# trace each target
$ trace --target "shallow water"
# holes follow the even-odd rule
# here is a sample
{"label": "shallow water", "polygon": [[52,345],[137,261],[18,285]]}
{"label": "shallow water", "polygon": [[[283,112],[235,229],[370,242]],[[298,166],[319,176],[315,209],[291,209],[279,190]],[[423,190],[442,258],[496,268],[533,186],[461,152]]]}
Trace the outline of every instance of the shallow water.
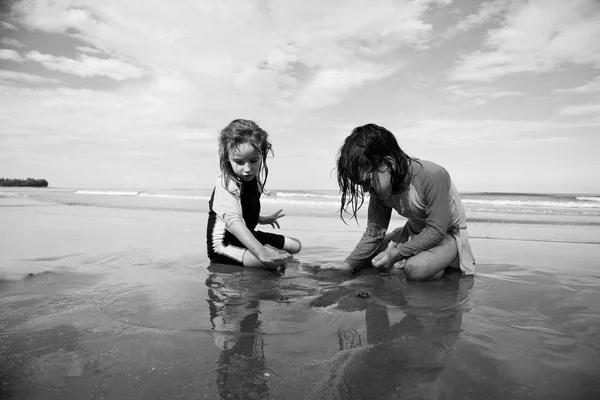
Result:
{"label": "shallow water", "polygon": [[[0,306],[2,311],[0,359],[1,398],[32,399],[105,397],[110,398],[270,398],[274,399],[433,398],[528,398],[551,399],[596,398],[600,393],[597,375],[600,365],[600,275],[578,276],[577,270],[562,274],[516,265],[483,265],[475,278],[451,272],[438,282],[412,283],[405,280],[401,271],[385,274],[367,270],[353,277],[320,271],[312,265],[293,262],[281,273],[219,265],[193,265],[193,260],[135,266],[130,262],[137,256],[130,253],[127,266],[103,275],[86,275],[70,272],[45,273],[19,282],[4,282],[0,291]],[[137,273],[144,267],[149,273]]]}
{"label": "shallow water", "polygon": [[[105,199],[102,206],[74,206],[20,197],[0,198],[0,274],[14,280],[0,282],[0,399],[79,399],[83,398],[146,399],[366,399],[600,399],[600,248],[596,225],[557,224],[517,224],[502,220],[471,225],[472,245],[478,262],[475,278],[449,273],[439,282],[407,283],[401,270],[386,274],[366,270],[354,276],[318,270],[318,264],[343,259],[360,237],[361,227],[344,225],[334,218],[289,215],[282,220],[283,233],[302,239],[304,250],[280,273],[208,264],[204,247],[205,215],[175,207],[171,211],[155,199],[119,197],[115,205]],[[139,206],[148,200],[148,210]]]}

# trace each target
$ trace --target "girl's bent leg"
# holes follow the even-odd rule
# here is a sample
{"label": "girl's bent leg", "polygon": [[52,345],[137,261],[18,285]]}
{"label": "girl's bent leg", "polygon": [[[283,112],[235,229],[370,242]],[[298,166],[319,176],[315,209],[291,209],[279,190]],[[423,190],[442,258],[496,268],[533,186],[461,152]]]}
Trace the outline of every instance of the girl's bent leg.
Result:
{"label": "girl's bent leg", "polygon": [[283,250],[284,250],[291,254],[295,254],[301,251],[302,246],[300,241],[294,238],[289,237],[285,237],[285,241]]}
{"label": "girl's bent leg", "polygon": [[417,254],[407,259],[404,266],[404,272],[407,279],[412,280],[423,281],[427,280],[438,279],[443,275],[444,269],[450,265],[458,256],[458,251],[456,241],[452,235],[446,234],[440,243],[435,247]]}
{"label": "girl's bent leg", "polygon": [[243,257],[243,261],[242,262],[244,267],[257,268],[265,268],[264,264],[253,255],[250,251],[246,250]]}

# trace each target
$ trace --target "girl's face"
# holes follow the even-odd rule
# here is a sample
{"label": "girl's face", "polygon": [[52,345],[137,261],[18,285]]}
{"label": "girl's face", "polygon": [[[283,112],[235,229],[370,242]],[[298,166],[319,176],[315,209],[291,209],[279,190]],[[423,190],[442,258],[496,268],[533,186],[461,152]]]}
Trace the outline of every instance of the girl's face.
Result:
{"label": "girl's face", "polygon": [[249,143],[244,143],[238,147],[230,149],[229,156],[229,161],[235,175],[244,181],[250,181],[256,177],[261,169],[262,161],[261,154]]}
{"label": "girl's face", "polygon": [[391,174],[390,168],[382,164],[374,173],[366,174],[363,180],[359,183],[364,191],[368,191],[371,195],[375,195],[380,201],[387,201],[390,197],[392,193]]}

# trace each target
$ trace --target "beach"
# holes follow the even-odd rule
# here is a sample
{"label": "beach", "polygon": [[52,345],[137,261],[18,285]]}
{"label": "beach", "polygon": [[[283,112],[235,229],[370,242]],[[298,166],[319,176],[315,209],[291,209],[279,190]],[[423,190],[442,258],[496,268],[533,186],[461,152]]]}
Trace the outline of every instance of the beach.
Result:
{"label": "beach", "polygon": [[[361,236],[366,221],[342,223],[337,214],[335,192],[277,191],[262,200],[263,215],[284,208],[280,233],[300,239],[304,247],[281,273],[210,264],[206,255],[207,204],[210,190],[173,189],[168,191],[68,188],[29,189],[1,188],[0,199],[0,399],[258,399],[587,399],[600,398],[600,273],[600,198],[593,195],[560,196],[468,194],[464,196],[471,243],[477,262],[475,277],[449,271],[439,282],[408,283],[400,269],[384,274],[369,269],[354,275],[319,270],[319,264],[344,260]],[[394,216],[391,227],[404,221]]]}

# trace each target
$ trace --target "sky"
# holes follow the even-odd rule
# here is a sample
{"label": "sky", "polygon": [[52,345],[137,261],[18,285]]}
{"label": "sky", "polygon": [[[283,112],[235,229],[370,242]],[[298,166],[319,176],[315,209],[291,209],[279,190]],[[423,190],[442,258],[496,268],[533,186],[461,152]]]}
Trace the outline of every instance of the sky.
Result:
{"label": "sky", "polygon": [[354,127],[373,122],[391,130],[407,154],[440,164],[449,171],[459,191],[580,193],[600,193],[600,2],[596,0],[497,0],[493,1],[409,0],[181,0],[170,2],[147,0],[11,0],[0,2],[0,177],[47,179],[53,187],[94,188],[211,188],[219,174],[217,139],[219,131],[235,118],[254,119],[270,136],[275,155],[268,159],[269,177],[266,189],[336,190],[335,161],[338,148]]}

